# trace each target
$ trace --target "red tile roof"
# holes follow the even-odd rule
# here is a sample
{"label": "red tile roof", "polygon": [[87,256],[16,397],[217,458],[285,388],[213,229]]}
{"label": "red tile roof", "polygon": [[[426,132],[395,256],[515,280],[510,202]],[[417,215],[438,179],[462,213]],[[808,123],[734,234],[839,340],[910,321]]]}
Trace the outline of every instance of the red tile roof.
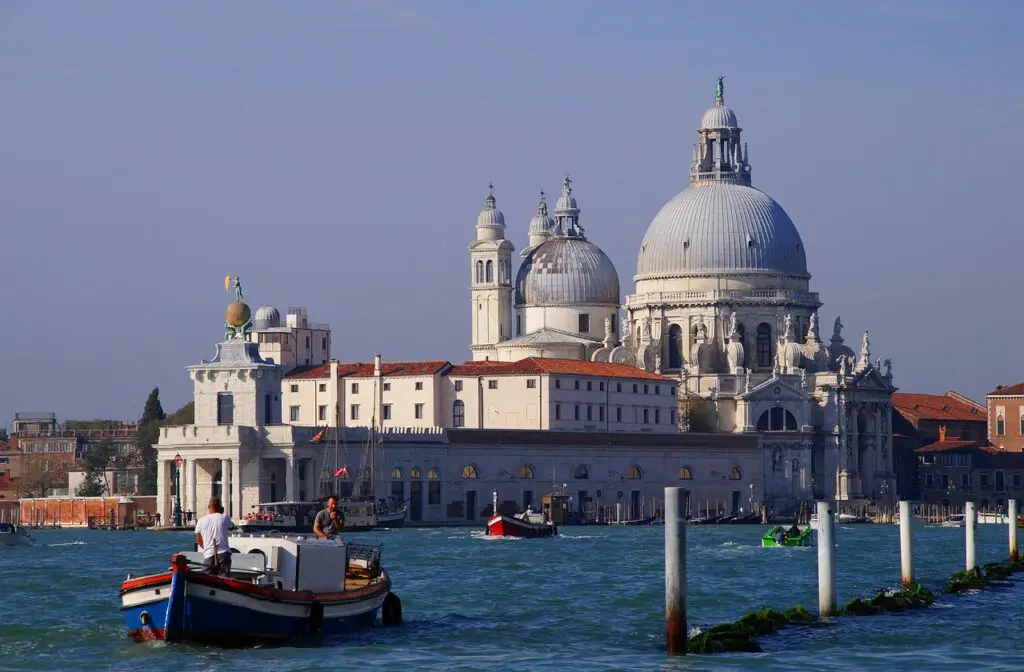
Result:
{"label": "red tile roof", "polygon": [[476,361],[454,366],[447,374],[451,376],[525,375],[534,374],[557,374],[609,378],[621,378],[649,380],[666,383],[676,382],[671,378],[656,374],[628,365],[577,360],[532,357],[512,362]]}
{"label": "red tile roof", "polygon": [[916,453],[925,453],[946,452],[969,449],[974,449],[979,448],[977,441],[958,441],[939,441],[916,449]]}
{"label": "red tile roof", "polygon": [[904,416],[918,420],[935,420],[987,422],[987,412],[986,407],[955,392],[948,392],[944,395],[902,393],[898,392],[892,395],[893,406]]}
{"label": "red tile roof", "polygon": [[1015,396],[1024,395],[1024,381],[1010,386],[1004,386],[1000,385],[996,387],[996,389],[990,392],[988,396]]}
{"label": "red tile roof", "polygon": [[[436,374],[451,366],[449,362],[442,360],[415,362],[383,362],[381,366],[382,374],[386,376],[427,376]],[[330,377],[330,362],[319,365],[297,368],[288,373],[285,377],[291,379],[321,379]],[[372,377],[374,372],[374,363],[344,363],[338,362],[338,377]]]}

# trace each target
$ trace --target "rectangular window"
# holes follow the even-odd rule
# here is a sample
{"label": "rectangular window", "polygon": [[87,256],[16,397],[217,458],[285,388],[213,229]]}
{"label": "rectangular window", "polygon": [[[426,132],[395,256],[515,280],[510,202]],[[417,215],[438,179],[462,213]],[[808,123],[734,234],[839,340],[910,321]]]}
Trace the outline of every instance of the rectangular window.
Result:
{"label": "rectangular window", "polygon": [[579,314],[579,333],[584,334],[589,333],[589,314]]}
{"label": "rectangular window", "polygon": [[391,389],[391,383],[389,382],[386,382],[382,383],[382,390],[385,391],[390,391]]}
{"label": "rectangular window", "polygon": [[1021,476],[1018,474],[1014,474],[1012,477],[1012,488],[1021,488]]}
{"label": "rectangular window", "polygon": [[561,387],[561,383],[560,379],[556,379],[555,382],[555,387],[556,389],[560,389]]}
{"label": "rectangular window", "polygon": [[656,395],[660,395],[660,387],[659,385],[655,385],[654,388],[654,394]]}
{"label": "rectangular window", "polygon": [[496,380],[489,380],[488,383],[488,389],[498,389],[498,381]]}
{"label": "rectangular window", "polygon": [[1023,437],[1024,435],[1024,417],[1023,415],[1020,419],[1020,433]]}
{"label": "rectangular window", "polygon": [[453,406],[453,425],[457,428],[465,427],[465,409],[463,401],[456,401]]}
{"label": "rectangular window", "polygon": [[350,407],[350,420],[359,420],[359,404],[351,404]]}
{"label": "rectangular window", "polygon": [[996,424],[996,436],[1005,436],[1005,423],[1004,418],[1000,416],[1001,417],[997,417]]}
{"label": "rectangular window", "polygon": [[604,382],[600,382],[599,385],[599,391],[603,392],[604,390],[605,392],[605,384]]}
{"label": "rectangular window", "polygon": [[318,391],[322,393],[326,392],[327,386],[325,383],[320,383],[318,386]]}
{"label": "rectangular window", "polygon": [[587,384],[587,391],[592,391],[592,381],[588,381]]}
{"label": "rectangular window", "polygon": [[643,392],[645,395],[649,394],[649,387],[646,383],[643,387]]}
{"label": "rectangular window", "polygon": [[327,349],[327,337],[325,336],[323,337],[322,338],[322,348],[325,352]]}
{"label": "rectangular window", "polygon": [[677,424],[677,419],[676,412],[673,408],[673,410],[670,410],[670,424],[675,425]]}
{"label": "rectangular window", "polygon": [[654,424],[660,424],[660,409],[655,409],[654,412]]}
{"label": "rectangular window", "polygon": [[391,404],[383,404],[381,408],[382,408],[382,420],[390,420],[392,416],[392,408]]}
{"label": "rectangular window", "polygon": [[297,393],[299,390],[299,386],[296,384],[291,384],[290,387],[290,392],[293,393]]}
{"label": "rectangular window", "polygon": [[649,409],[645,408],[643,410],[643,423],[645,424],[649,424]]}
{"label": "rectangular window", "polygon": [[416,382],[414,387],[416,391],[422,391],[423,389],[423,382]]}
{"label": "rectangular window", "polygon": [[587,409],[587,421],[592,421],[592,416],[593,406],[588,404]]}
{"label": "rectangular window", "polygon": [[605,410],[604,406],[600,406],[599,409],[599,420],[600,422],[604,422],[605,418]]}
{"label": "rectangular window", "polygon": [[463,389],[463,381],[461,380],[458,380],[454,381],[454,387],[455,391],[462,391]]}
{"label": "rectangular window", "polygon": [[943,490],[948,489],[949,485],[949,475],[947,474],[942,474],[941,481]]}
{"label": "rectangular window", "polygon": [[574,419],[577,421],[581,420],[580,419],[580,407],[579,405],[575,405],[574,410]]}
{"label": "rectangular window", "polygon": [[928,490],[933,488],[933,478],[932,474],[926,474],[925,479],[925,486]]}
{"label": "rectangular window", "polygon": [[516,334],[517,336],[521,335],[521,315],[516,314]]}
{"label": "rectangular window", "polygon": [[965,489],[970,488],[970,479],[969,474],[961,474],[961,487]]}
{"label": "rectangular window", "polygon": [[575,390],[579,390],[580,388],[580,382],[579,380],[575,380],[574,383],[574,388]]}
{"label": "rectangular window", "polygon": [[637,384],[633,384],[632,388],[633,394],[637,394],[638,392],[638,386]]}
{"label": "rectangular window", "polygon": [[622,420],[622,407],[616,407],[616,422],[621,424]]}
{"label": "rectangular window", "polygon": [[428,505],[441,505],[441,483],[437,480],[432,480],[428,482]]}
{"label": "rectangular window", "polygon": [[532,490],[523,490],[523,508],[531,507],[533,504],[533,494],[534,494]]}
{"label": "rectangular window", "polygon": [[423,419],[424,415],[424,403],[417,403],[414,407],[415,419]]}
{"label": "rectangular window", "polygon": [[305,339],[305,346],[307,350],[311,347],[311,340],[310,336],[306,336]]}
{"label": "rectangular window", "polygon": [[230,393],[218,393],[217,398],[217,425],[234,425],[234,412],[233,395]]}
{"label": "rectangular window", "polygon": [[355,394],[359,393],[359,383],[357,383],[353,382],[352,384],[351,382],[351,393]]}
{"label": "rectangular window", "polygon": [[555,419],[560,421],[561,417],[561,409],[560,404],[555,404],[554,410],[555,412]]}
{"label": "rectangular window", "polygon": [[621,393],[622,391],[622,384],[620,383],[616,383],[617,387],[616,392]]}
{"label": "rectangular window", "polygon": [[980,488],[988,488],[988,473],[983,472],[979,474]]}
{"label": "rectangular window", "polygon": [[318,421],[325,421],[327,418],[327,405],[319,405],[318,408]]}
{"label": "rectangular window", "polygon": [[670,386],[670,390],[669,394],[670,396],[674,396],[676,392],[675,393],[675,388],[674,386]]}
{"label": "rectangular window", "polygon": [[290,406],[289,411],[289,417],[291,422],[298,422],[300,419],[300,406]]}
{"label": "rectangular window", "polygon": [[526,385],[528,389],[534,389],[537,387],[537,383],[536,379],[528,379]]}

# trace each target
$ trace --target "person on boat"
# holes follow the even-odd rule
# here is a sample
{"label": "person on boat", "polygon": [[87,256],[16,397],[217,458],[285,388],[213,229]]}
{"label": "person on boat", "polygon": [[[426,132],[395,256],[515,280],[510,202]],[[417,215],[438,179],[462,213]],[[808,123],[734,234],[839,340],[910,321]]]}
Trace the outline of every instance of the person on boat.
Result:
{"label": "person on boat", "polygon": [[199,548],[203,550],[205,570],[210,574],[226,576],[230,574],[231,560],[231,553],[228,538],[229,530],[233,525],[230,517],[226,515],[218,497],[211,497],[208,504],[208,513],[199,519],[195,528],[196,542]]}
{"label": "person on boat", "polygon": [[790,529],[788,530],[787,535],[791,537],[796,537],[800,535],[800,528],[795,521]]}
{"label": "person on boat", "polygon": [[332,495],[328,498],[326,508],[322,510],[316,515],[313,525],[313,531],[319,538],[330,539],[341,532],[344,528],[345,518],[343,512],[337,508],[337,497]]}

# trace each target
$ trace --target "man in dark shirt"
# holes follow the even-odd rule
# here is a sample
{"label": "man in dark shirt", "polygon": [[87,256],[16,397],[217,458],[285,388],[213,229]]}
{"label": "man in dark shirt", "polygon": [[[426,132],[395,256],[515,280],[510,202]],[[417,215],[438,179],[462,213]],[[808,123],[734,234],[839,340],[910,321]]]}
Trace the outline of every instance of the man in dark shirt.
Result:
{"label": "man in dark shirt", "polygon": [[329,539],[340,533],[344,527],[344,515],[341,510],[337,508],[337,498],[332,495],[327,499],[327,507],[319,512],[316,516],[314,521],[313,528],[314,533],[319,537],[325,539]]}

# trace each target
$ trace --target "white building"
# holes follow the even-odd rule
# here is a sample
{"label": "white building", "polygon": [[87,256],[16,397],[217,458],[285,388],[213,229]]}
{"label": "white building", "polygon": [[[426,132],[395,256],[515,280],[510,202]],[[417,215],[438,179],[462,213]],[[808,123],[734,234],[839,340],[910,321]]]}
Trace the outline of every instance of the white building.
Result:
{"label": "white building", "polygon": [[[613,474],[634,474],[628,497],[653,498],[662,486],[685,479],[695,499],[745,501],[735,480],[780,512],[812,497],[881,498],[894,494],[891,417],[892,373],[889,362],[872,361],[867,331],[857,355],[844,341],[838,316],[828,345],[822,342],[818,324],[819,296],[813,292],[800,234],[779,204],[752,185],[749,157],[735,113],[726,106],[720,79],[715,103],[702,118],[688,187],[663,206],[640,243],[634,293],[626,297],[621,316],[619,278],[608,257],[586,237],[568,175],[551,219],[542,194],[513,283],[512,243],[492,192],[476,220],[476,237],[469,247],[473,361],[459,366],[445,361],[344,364],[330,358],[330,329],[308,323],[304,311],[290,311],[284,327],[275,308],[261,307],[251,330],[241,298],[228,310],[228,336],[214,360],[188,368],[195,382],[196,425],[165,429],[160,441],[162,514],[169,513],[171,463],[177,453],[186,461],[184,490],[193,505],[211,492],[229,492],[230,509],[239,513],[268,498],[312,498],[325,471],[324,450],[312,437],[361,431],[372,424],[383,432],[389,460],[381,480],[403,489],[424,521],[460,520],[480,514],[476,497],[520,473],[554,469],[555,483],[588,480],[585,490],[620,492]],[[603,464],[589,479],[573,479],[579,465]],[[426,479],[429,504],[416,500]],[[597,444],[579,438],[584,434],[603,437]]]}

